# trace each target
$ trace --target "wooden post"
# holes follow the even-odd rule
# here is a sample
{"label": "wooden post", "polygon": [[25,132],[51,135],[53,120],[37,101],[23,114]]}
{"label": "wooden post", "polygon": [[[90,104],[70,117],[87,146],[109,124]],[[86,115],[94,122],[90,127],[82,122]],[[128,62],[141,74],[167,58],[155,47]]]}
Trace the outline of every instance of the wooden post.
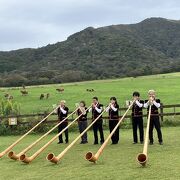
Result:
{"label": "wooden post", "polygon": [[163,103],[161,103],[160,109],[160,113],[161,115],[160,114],[161,120],[162,122],[163,120]]}

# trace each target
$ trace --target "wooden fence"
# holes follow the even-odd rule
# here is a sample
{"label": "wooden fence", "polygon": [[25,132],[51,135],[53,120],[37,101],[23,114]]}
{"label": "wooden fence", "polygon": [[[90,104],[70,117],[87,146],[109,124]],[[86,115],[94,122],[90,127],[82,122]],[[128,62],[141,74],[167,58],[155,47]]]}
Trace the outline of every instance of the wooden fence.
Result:
{"label": "wooden fence", "polygon": [[[8,121],[10,118],[14,118],[17,119],[17,124],[21,124],[21,125],[30,123],[29,119],[30,120],[31,118],[31,122],[36,123],[37,123],[42,119],[48,115],[48,112],[44,112],[46,113],[30,114],[28,114],[13,116],[0,117],[0,125],[3,121],[3,123],[8,123]],[[175,116],[180,115],[180,104],[166,105],[161,104],[160,111],[159,109],[159,115],[162,121],[163,121],[164,116]],[[53,119],[51,118],[46,119],[45,123],[56,123],[57,121],[57,114],[55,113],[52,114]],[[127,109],[128,108],[120,108],[119,110],[120,114],[120,118],[122,116]],[[74,113],[69,119],[69,121],[72,121],[76,115]],[[131,112],[129,112],[129,114],[124,118],[131,118]],[[102,118],[106,120],[109,118],[106,116],[105,116]],[[147,117],[147,114],[145,113],[144,112],[143,117]],[[89,114],[88,120],[92,119],[91,118]],[[169,112],[164,112],[167,110]],[[71,113],[70,111],[69,113]]]}

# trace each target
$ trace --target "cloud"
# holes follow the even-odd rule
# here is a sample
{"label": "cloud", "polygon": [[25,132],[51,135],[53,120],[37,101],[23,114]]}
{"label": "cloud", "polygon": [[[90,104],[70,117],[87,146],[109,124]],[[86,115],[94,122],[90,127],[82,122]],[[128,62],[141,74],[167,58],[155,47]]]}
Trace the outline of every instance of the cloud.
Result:
{"label": "cloud", "polygon": [[120,0],[37,0],[0,0],[0,50],[8,50],[29,47],[39,47],[51,43],[55,43],[59,41],[65,40],[68,36],[89,26],[98,27],[114,24],[124,24],[135,23],[150,17],[163,17],[171,19],[179,19],[180,15],[180,2],[177,0],[166,1],[162,0],[153,1],[155,0],[128,0],[124,1]]}

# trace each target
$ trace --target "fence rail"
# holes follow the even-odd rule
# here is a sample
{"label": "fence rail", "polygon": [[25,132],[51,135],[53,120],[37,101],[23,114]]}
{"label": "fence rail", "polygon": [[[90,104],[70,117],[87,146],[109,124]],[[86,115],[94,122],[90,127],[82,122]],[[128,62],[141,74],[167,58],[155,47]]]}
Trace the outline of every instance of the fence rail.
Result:
{"label": "fence rail", "polygon": [[[37,119],[39,119],[43,118],[48,114],[50,113],[46,112],[43,112],[45,113],[31,114],[27,114],[12,116],[1,116],[0,119],[0,124],[5,121],[9,119],[10,118],[17,118],[18,122],[18,124],[26,124],[31,123],[28,120],[28,118],[33,118],[37,117]],[[180,104],[165,105],[161,104],[160,110],[158,116],[160,116],[161,120],[163,121],[164,116],[175,116],[180,115],[180,109],[177,111],[176,112],[176,108],[180,108],[180,105]],[[56,120],[48,119],[44,122],[47,123],[53,123],[57,122],[57,117]],[[119,108],[120,116],[120,118],[123,113],[123,112],[127,110],[127,108]],[[170,112],[164,112],[165,109],[169,109],[172,108],[174,109]],[[131,118],[131,114],[129,114],[124,117],[126,118]],[[69,121],[73,120],[74,119],[74,115],[72,115],[70,119],[69,117]],[[33,120],[33,123],[35,123],[39,122],[39,120]],[[104,116],[103,119],[108,119],[108,117],[106,116]],[[143,114],[143,117],[147,117],[147,114]],[[58,114],[54,113],[52,115],[54,116]],[[23,121],[23,119],[27,119],[27,121]],[[88,120],[92,119],[89,116]],[[71,113],[70,111],[69,113]]]}

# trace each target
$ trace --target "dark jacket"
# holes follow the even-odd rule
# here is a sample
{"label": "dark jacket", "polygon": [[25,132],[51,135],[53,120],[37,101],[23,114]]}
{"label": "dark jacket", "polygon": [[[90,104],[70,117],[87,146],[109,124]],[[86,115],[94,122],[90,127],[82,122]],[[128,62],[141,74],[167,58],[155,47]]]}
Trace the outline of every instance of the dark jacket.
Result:
{"label": "dark jacket", "polygon": [[119,118],[119,105],[117,104],[113,107],[117,108],[117,111],[112,111],[114,110],[110,108],[109,111],[109,119],[112,120],[118,120]]}
{"label": "dark jacket", "polygon": [[88,110],[87,112],[87,107],[85,107],[86,113],[85,115],[81,115],[82,113],[80,109],[77,110],[78,117],[80,114],[81,116],[79,117],[79,121],[87,121],[87,116]]}
{"label": "dark jacket", "polygon": [[57,112],[59,120],[61,121],[67,117],[69,109],[67,109],[69,108],[65,106],[63,109],[66,111],[66,114],[63,114],[60,109],[60,106],[57,111]]}
{"label": "dark jacket", "polygon": [[[151,107],[151,114],[158,114],[159,112],[158,113],[158,108],[153,104]],[[154,100],[158,103],[160,103],[160,99],[156,99]],[[147,111],[149,114],[149,108],[148,106]],[[145,100],[145,103],[149,101],[147,100]]]}
{"label": "dark jacket", "polygon": [[[94,120],[102,113],[97,112],[96,109],[92,107],[92,119]],[[103,107],[103,105],[98,103],[97,106],[98,110],[99,109]],[[98,118],[101,119],[102,119],[102,115]]]}
{"label": "dark jacket", "polygon": [[[140,107],[135,103],[137,102],[135,102],[132,107],[132,115],[133,117],[138,116],[142,116],[143,114],[143,110],[142,112],[143,107],[144,106]],[[139,100],[139,103],[144,104],[144,101],[143,100]]]}

